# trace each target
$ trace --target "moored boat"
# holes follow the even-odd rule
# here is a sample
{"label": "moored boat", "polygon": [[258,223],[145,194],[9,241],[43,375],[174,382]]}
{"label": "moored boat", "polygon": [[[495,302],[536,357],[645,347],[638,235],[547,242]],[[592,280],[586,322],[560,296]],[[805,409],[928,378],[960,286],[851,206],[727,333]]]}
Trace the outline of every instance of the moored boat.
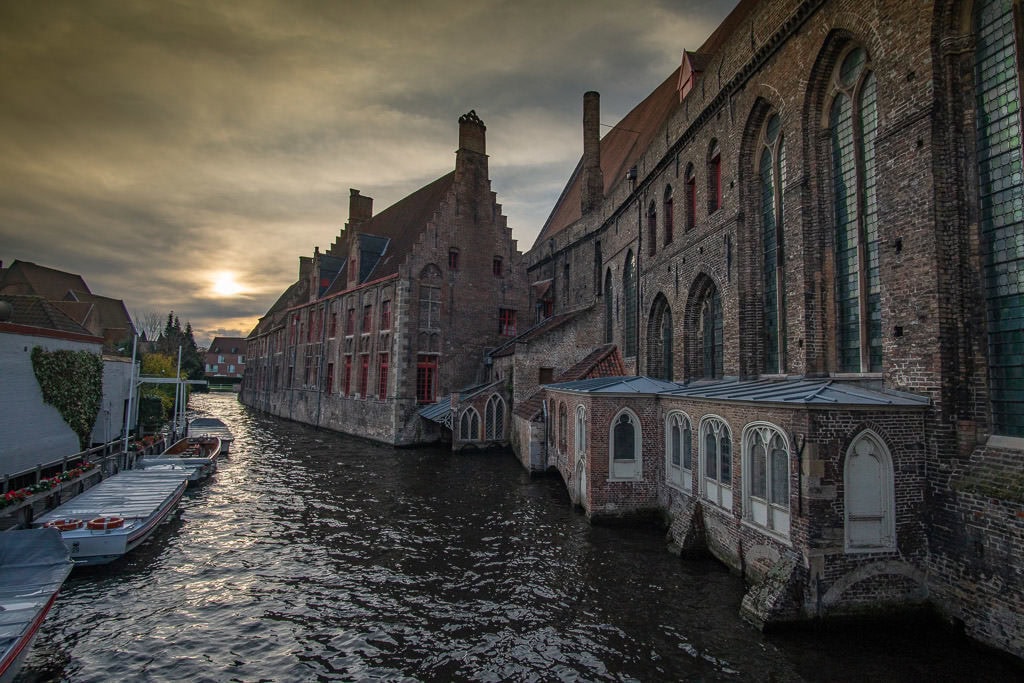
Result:
{"label": "moored boat", "polygon": [[178,504],[187,486],[189,471],[178,470],[129,470],[113,475],[64,504],[37,518],[33,524],[38,527],[54,528],[58,530],[76,565],[106,564],[122,556],[143,542],[170,514]]}
{"label": "moored boat", "polygon": [[73,566],[59,532],[54,529],[9,530],[0,534],[0,683],[7,683],[16,677],[41,625],[54,602],[61,586]]}
{"label": "moored boat", "polygon": [[136,469],[151,470],[169,470],[182,469],[187,471],[190,481],[199,481],[208,477],[216,471],[218,458],[221,452],[222,443],[220,437],[205,435],[199,436],[187,437],[178,441],[158,456],[148,456],[136,462]]}
{"label": "moored boat", "polygon": [[210,435],[217,436],[222,440],[221,453],[227,456],[235,438],[225,423],[219,419],[214,417],[197,417],[189,422],[188,430],[188,434],[193,436],[204,435]]}

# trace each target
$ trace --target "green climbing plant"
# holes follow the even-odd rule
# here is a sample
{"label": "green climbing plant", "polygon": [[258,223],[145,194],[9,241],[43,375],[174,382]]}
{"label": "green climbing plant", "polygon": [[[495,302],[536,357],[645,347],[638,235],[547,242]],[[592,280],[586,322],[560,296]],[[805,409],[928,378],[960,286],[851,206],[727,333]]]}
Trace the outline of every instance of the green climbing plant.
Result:
{"label": "green climbing plant", "polygon": [[59,350],[48,351],[36,345],[32,352],[31,358],[34,372],[46,403],[54,406],[79,438],[81,449],[87,448],[90,442],[90,436],[102,403],[102,391],[103,365],[101,355],[85,351]]}

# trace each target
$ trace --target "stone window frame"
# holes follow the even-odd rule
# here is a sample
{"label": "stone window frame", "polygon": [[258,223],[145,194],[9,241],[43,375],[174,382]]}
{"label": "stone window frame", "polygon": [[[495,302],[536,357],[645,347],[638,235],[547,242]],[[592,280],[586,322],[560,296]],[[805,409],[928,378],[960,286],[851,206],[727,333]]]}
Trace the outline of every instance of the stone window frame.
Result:
{"label": "stone window frame", "polygon": [[500,440],[504,439],[505,429],[505,415],[507,411],[503,398],[497,394],[492,394],[488,399],[485,405],[485,416],[484,421],[485,439],[490,440]]}
{"label": "stone window frame", "polygon": [[[673,409],[667,413],[665,420],[665,479],[667,485],[688,495],[692,495],[693,467],[692,445],[693,441],[693,421],[685,411]],[[674,447],[672,429],[677,426],[680,430],[679,441],[679,464],[674,464]],[[683,437],[688,431],[689,439]],[[689,467],[685,466],[689,460]]]}
{"label": "stone window frame", "polygon": [[473,406],[468,406],[461,414],[459,420],[459,440],[463,442],[474,442],[480,440],[480,425],[481,423],[479,414]]}
{"label": "stone window frame", "polygon": [[635,256],[632,250],[628,250],[624,261],[622,283],[623,281],[624,329],[623,354],[628,358],[634,358],[638,353],[636,336],[637,316],[637,293],[638,289]]}
{"label": "stone window frame", "polygon": [[671,184],[667,184],[663,193],[662,207],[663,205],[663,246],[667,246],[672,243],[674,236],[674,202],[673,189]]}
{"label": "stone window frame", "polygon": [[[612,482],[623,481],[641,481],[643,477],[643,463],[642,452],[643,432],[641,420],[631,408],[624,407],[617,411],[609,424],[608,435],[608,481]],[[617,458],[615,431],[623,417],[627,418],[633,429],[633,458]],[[617,471],[628,471],[628,474],[618,474]],[[617,466],[617,461],[623,464]]]}
{"label": "stone window frame", "polygon": [[614,289],[612,273],[610,267],[606,272],[604,287],[604,333],[604,343],[612,343],[614,335]]}
{"label": "stone window frame", "polygon": [[[780,540],[789,543],[792,517],[792,501],[793,490],[791,479],[793,471],[793,451],[791,443],[784,430],[776,424],[766,421],[754,421],[744,426],[741,437],[742,460],[741,469],[743,474],[741,478],[743,502],[743,521]],[[786,471],[783,476],[785,484],[784,506],[778,502],[773,486],[778,484],[777,473],[773,470],[772,445],[776,439],[780,439],[785,455]],[[754,462],[754,448],[759,442],[764,448],[764,495],[755,495],[754,488],[759,469]],[[764,522],[757,518],[762,515],[755,509],[763,505]]]}
{"label": "stone window frame", "polygon": [[723,201],[722,178],[722,169],[721,148],[718,140],[714,137],[708,145],[707,164],[708,176],[707,180],[708,188],[708,214],[710,215],[722,208]]}
{"label": "stone window frame", "polygon": [[646,215],[647,225],[647,235],[648,243],[647,256],[655,256],[657,252],[657,205],[655,200],[651,199],[649,203]]}
{"label": "stone window frame", "polygon": [[[897,547],[895,480],[893,457],[884,439],[874,429],[866,428],[859,431],[851,440],[846,450],[843,465],[843,497],[844,549],[847,554],[894,551]],[[851,510],[857,488],[851,478],[851,465],[855,457],[868,457],[873,456],[878,463],[878,480],[871,482],[867,489],[878,496],[878,514],[856,515],[862,519],[850,519],[855,516]],[[867,522],[876,517],[879,519],[879,528],[878,543],[856,543],[851,539],[853,523]],[[874,448],[870,451],[858,449],[862,443]]]}
{"label": "stone window frame", "polygon": [[568,443],[567,439],[568,429],[568,410],[565,400],[559,402],[558,406],[557,421],[557,448],[559,453],[565,455],[568,451]]}
{"label": "stone window frame", "polygon": [[[701,418],[698,430],[698,463],[696,468],[699,473],[699,487],[702,499],[721,509],[731,512],[733,505],[733,486],[732,469],[733,463],[732,430],[727,420],[718,414],[708,414]],[[709,451],[707,441],[709,434],[715,438],[715,449],[714,462],[715,478],[708,477],[708,467]],[[729,446],[729,458],[728,467],[723,467],[722,449],[723,443]],[[722,473],[728,472],[729,481],[727,485],[723,483]],[[708,481],[715,482],[713,491]]]}
{"label": "stone window frame", "polygon": [[648,319],[646,340],[647,344],[646,352],[647,360],[646,366],[647,376],[668,381],[673,381],[674,369],[674,333],[671,306],[663,292],[658,292],[655,296]]}
{"label": "stone window frame", "polygon": [[575,413],[574,448],[577,460],[586,460],[586,407],[582,404],[578,404],[574,412]]}
{"label": "stone window frame", "polygon": [[694,229],[697,223],[697,187],[694,163],[688,163],[684,174],[686,190],[686,205],[685,228],[687,232]]}

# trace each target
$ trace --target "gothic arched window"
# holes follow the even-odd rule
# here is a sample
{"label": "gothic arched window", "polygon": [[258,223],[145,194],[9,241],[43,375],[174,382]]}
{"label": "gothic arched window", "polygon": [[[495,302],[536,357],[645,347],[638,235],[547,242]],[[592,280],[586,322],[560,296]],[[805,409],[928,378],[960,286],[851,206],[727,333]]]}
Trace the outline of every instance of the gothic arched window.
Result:
{"label": "gothic arched window", "polygon": [[745,428],[743,436],[744,472],[744,515],[748,521],[788,538],[790,518],[790,456],[786,438],[776,426],[764,423],[756,423]]}
{"label": "gothic arched window", "polygon": [[685,414],[676,411],[669,413],[666,419],[666,480],[669,485],[689,493],[692,486],[692,432],[690,420]]}
{"label": "gothic arched window", "polygon": [[648,323],[647,340],[647,376],[671,381],[673,377],[673,337],[671,309],[664,295],[659,293],[654,302]]}
{"label": "gothic arched window", "polygon": [[674,223],[673,190],[670,184],[665,188],[663,201],[664,245],[668,245],[673,241]]}
{"label": "gothic arched window", "polygon": [[879,251],[875,143],[878,127],[877,87],[868,56],[863,48],[855,47],[841,56],[834,77],[834,85],[837,91],[830,109],[829,124],[831,135],[834,200],[837,322],[837,369],[842,372],[879,372],[882,365]]}
{"label": "gothic arched window", "polygon": [[626,257],[623,273],[624,323],[624,352],[627,357],[634,357],[637,351],[636,347],[637,301],[637,288],[634,256],[631,250]]}
{"label": "gothic arched window", "polygon": [[611,272],[609,269],[606,273],[604,288],[604,307],[605,311],[604,330],[604,339],[605,343],[612,343],[613,339],[614,323],[614,307],[612,277]]}
{"label": "gothic arched window", "polygon": [[490,397],[485,406],[485,438],[488,440],[500,440],[504,438],[505,403],[499,395],[495,394]]}
{"label": "gothic arched window", "polygon": [[763,302],[764,324],[764,372],[773,374],[785,372],[785,298],[783,244],[784,218],[783,214],[782,193],[786,181],[784,139],[780,129],[780,119],[776,113],[768,118],[761,132],[759,166],[762,230]]}
{"label": "gothic arched window", "polygon": [[703,468],[701,475],[701,490],[706,499],[728,510],[732,509],[732,470],[731,433],[727,424],[720,417],[710,417],[702,420],[700,446]]}

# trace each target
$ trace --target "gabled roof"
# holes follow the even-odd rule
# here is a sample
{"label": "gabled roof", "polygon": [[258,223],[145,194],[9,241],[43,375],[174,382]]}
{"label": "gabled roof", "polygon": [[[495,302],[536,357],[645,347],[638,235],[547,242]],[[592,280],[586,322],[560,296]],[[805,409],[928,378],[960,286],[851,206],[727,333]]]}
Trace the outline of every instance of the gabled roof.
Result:
{"label": "gabled roof", "polygon": [[601,377],[560,383],[548,385],[547,389],[588,393],[621,394],[640,394],[655,395],[667,392],[679,387],[675,384],[664,380],[659,380],[641,376],[614,376],[612,377]]}
{"label": "gabled roof", "polygon": [[293,283],[284,291],[270,308],[260,319],[247,338],[264,333],[275,327],[283,321],[286,310],[302,299],[301,298],[306,282],[303,278]]}
{"label": "gabled roof", "polygon": [[0,274],[0,292],[15,294],[31,294],[44,297],[49,300],[63,300],[69,291],[89,291],[84,279],[78,275],[38,265],[31,262],[16,260]]}
{"label": "gabled roof", "polygon": [[[647,148],[672,111],[678,106],[677,88],[679,73],[678,68],[602,138],[600,144],[600,158],[604,184],[603,194],[608,196],[613,188],[624,180],[627,170],[632,167]],[[581,207],[582,157],[535,242],[534,247],[576,222],[582,217]]]}
{"label": "gabled roof", "polygon": [[624,363],[615,344],[606,344],[597,348],[573,366],[559,375],[556,381],[560,383],[591,378],[615,376],[625,376],[625,370]]}
{"label": "gabled roof", "polygon": [[13,307],[11,318],[7,321],[13,324],[84,335],[94,336],[90,331],[59,310],[57,306],[40,296],[0,293],[0,300],[8,303]]}
{"label": "gabled roof", "polygon": [[[381,248],[378,244],[364,245],[372,255],[379,252],[380,256],[370,270],[360,269],[360,283],[385,277],[396,273],[401,262],[411,251],[413,246],[440,208],[442,201],[454,184],[455,172],[451,171],[392,205],[371,218],[353,227],[355,232],[387,239],[387,244]],[[333,257],[341,255],[329,251]]]}
{"label": "gabled roof", "polygon": [[[236,337],[218,336],[213,339],[208,348],[208,353],[220,354],[223,353],[240,353],[244,354],[246,351],[247,339],[242,337]],[[232,349],[237,349],[237,351],[232,351]]]}

